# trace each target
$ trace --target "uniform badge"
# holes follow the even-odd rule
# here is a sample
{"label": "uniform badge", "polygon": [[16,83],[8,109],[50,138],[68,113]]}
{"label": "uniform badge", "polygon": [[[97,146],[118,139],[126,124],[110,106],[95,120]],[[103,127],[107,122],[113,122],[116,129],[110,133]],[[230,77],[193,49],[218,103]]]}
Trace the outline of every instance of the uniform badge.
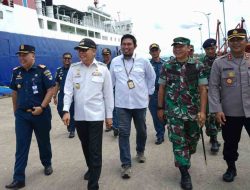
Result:
{"label": "uniform badge", "polygon": [[102,73],[98,71],[98,69],[96,69],[96,71],[91,74],[94,76],[102,76]]}
{"label": "uniform badge", "polygon": [[24,49],[24,45],[21,45],[20,48],[22,51]]}
{"label": "uniform badge", "polygon": [[60,77],[60,80],[62,80],[62,77]]}
{"label": "uniform badge", "polygon": [[235,77],[235,72],[231,71],[229,72],[228,73],[228,77]]}
{"label": "uniform badge", "polygon": [[238,32],[239,31],[235,30],[234,29],[233,34],[237,34]]}
{"label": "uniform badge", "polygon": [[226,81],[227,84],[230,85],[233,83],[233,80],[230,78],[229,77]]}
{"label": "uniform badge", "polygon": [[20,83],[19,85],[18,83],[17,88],[20,89],[21,87]]}
{"label": "uniform badge", "polygon": [[75,87],[76,89],[80,89],[80,84],[79,83],[75,83]]}

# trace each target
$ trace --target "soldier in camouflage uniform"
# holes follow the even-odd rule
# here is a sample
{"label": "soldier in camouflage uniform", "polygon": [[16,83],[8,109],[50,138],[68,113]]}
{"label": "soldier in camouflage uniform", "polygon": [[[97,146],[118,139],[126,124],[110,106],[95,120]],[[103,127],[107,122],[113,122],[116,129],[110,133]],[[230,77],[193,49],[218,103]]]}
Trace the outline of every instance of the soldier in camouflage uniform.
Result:
{"label": "soldier in camouflage uniform", "polygon": [[158,116],[160,120],[167,120],[168,126],[167,125],[169,138],[173,145],[173,151],[175,159],[175,166],[179,168],[181,173],[181,188],[188,190],[192,189],[192,185],[191,178],[188,171],[190,164],[191,154],[196,153],[196,148],[200,135],[200,129],[197,120],[197,116],[199,115],[198,121],[201,127],[205,124],[206,116],[207,92],[207,86],[208,82],[204,70],[203,66],[198,60],[196,61],[189,57],[190,40],[183,37],[174,38],[173,51],[175,58],[169,61],[163,65],[159,80],[160,87],[158,97]]}
{"label": "soldier in camouflage uniform", "polygon": [[[219,151],[219,147],[220,145],[217,139],[217,135],[220,128],[220,126],[218,122],[216,122],[215,115],[214,113],[209,113],[208,111],[209,109],[207,104],[207,119],[205,124],[206,128],[206,135],[210,137],[211,147],[211,151],[212,153],[216,153]],[[206,77],[207,75],[208,82],[209,80],[212,65],[217,56],[216,53],[216,40],[211,38],[209,39],[208,39],[203,43],[203,47],[205,51],[206,55],[199,60],[204,64],[205,72]]]}

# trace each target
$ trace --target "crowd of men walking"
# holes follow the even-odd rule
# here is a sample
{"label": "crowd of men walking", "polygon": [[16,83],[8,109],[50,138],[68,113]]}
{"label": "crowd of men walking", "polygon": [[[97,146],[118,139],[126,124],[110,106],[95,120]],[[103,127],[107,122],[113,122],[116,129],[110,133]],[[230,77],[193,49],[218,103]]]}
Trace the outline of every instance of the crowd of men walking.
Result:
{"label": "crowd of men walking", "polygon": [[125,34],[121,39],[121,48],[122,54],[116,57],[111,61],[111,52],[109,48],[102,49],[103,63],[95,60],[97,45],[93,40],[86,38],[80,41],[76,48],[80,61],[76,63],[71,63],[72,55],[67,52],[63,54],[63,66],[57,69],[55,80],[46,65],[36,65],[35,60],[35,47],[28,45],[20,45],[18,55],[21,66],[14,68],[10,87],[13,91],[12,96],[15,118],[16,140],[16,157],[13,180],[6,188],[11,189],[18,189],[25,186],[25,172],[33,129],[37,139],[41,162],[44,167],[44,175],[51,175],[53,171],[51,160],[52,156],[50,140],[51,118],[51,112],[49,104],[52,98],[57,106],[58,112],[69,132],[69,138],[74,138],[76,130],[80,140],[86,163],[88,169],[83,178],[88,181],[88,190],[99,190],[98,182],[101,174],[102,164],[102,148],[103,126],[105,124],[107,132],[113,130],[114,136],[118,136],[121,166],[121,178],[126,179],[131,178],[131,171],[132,163],[130,151],[130,136],[132,118],[136,131],[136,158],[139,163],[146,163],[145,148],[147,138],[146,113],[148,107],[152,116],[156,134],[156,146],[164,142],[165,127],[167,129],[169,139],[172,144],[176,167],[180,170],[181,178],[181,187],[186,190],[192,189],[192,183],[189,171],[191,164],[191,155],[195,153],[203,125],[206,126],[206,134],[210,136],[211,152],[216,154],[219,150],[220,144],[217,139],[218,132],[221,131],[224,142],[223,155],[228,167],[223,176],[224,182],[232,182],[237,174],[235,163],[239,155],[237,151],[243,125],[250,136],[250,55],[245,50],[247,39],[246,31],[242,29],[228,30],[228,43],[230,52],[222,56],[216,56],[216,39],[207,39],[203,44],[206,54],[203,58],[197,59],[192,56],[193,47],[188,38],[182,37],[174,38],[172,44],[174,57],[167,61],[160,58],[161,49],[158,44],[154,43],[149,46],[150,60],[135,53],[137,42],[136,38],[130,34]]}

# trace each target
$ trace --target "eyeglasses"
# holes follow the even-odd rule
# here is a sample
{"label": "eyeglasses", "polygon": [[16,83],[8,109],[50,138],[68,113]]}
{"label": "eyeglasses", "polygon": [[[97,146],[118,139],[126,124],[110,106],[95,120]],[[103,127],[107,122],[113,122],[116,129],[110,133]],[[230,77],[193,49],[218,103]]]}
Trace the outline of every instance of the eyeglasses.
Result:
{"label": "eyeglasses", "polygon": [[91,48],[86,48],[88,49],[78,49],[79,52],[86,52]]}

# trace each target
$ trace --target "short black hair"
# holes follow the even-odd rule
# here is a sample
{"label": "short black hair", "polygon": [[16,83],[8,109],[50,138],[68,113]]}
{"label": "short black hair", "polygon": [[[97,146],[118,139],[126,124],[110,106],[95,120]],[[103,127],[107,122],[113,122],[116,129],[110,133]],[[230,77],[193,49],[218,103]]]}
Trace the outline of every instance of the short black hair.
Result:
{"label": "short black hair", "polygon": [[70,55],[72,59],[72,54],[69,52],[65,52],[63,55],[63,59],[65,55]]}
{"label": "short black hair", "polygon": [[131,38],[135,46],[137,45],[137,41],[135,37],[133,35],[129,34],[126,34],[122,36],[121,41],[121,45],[123,41],[123,40],[129,38],[130,40]]}

